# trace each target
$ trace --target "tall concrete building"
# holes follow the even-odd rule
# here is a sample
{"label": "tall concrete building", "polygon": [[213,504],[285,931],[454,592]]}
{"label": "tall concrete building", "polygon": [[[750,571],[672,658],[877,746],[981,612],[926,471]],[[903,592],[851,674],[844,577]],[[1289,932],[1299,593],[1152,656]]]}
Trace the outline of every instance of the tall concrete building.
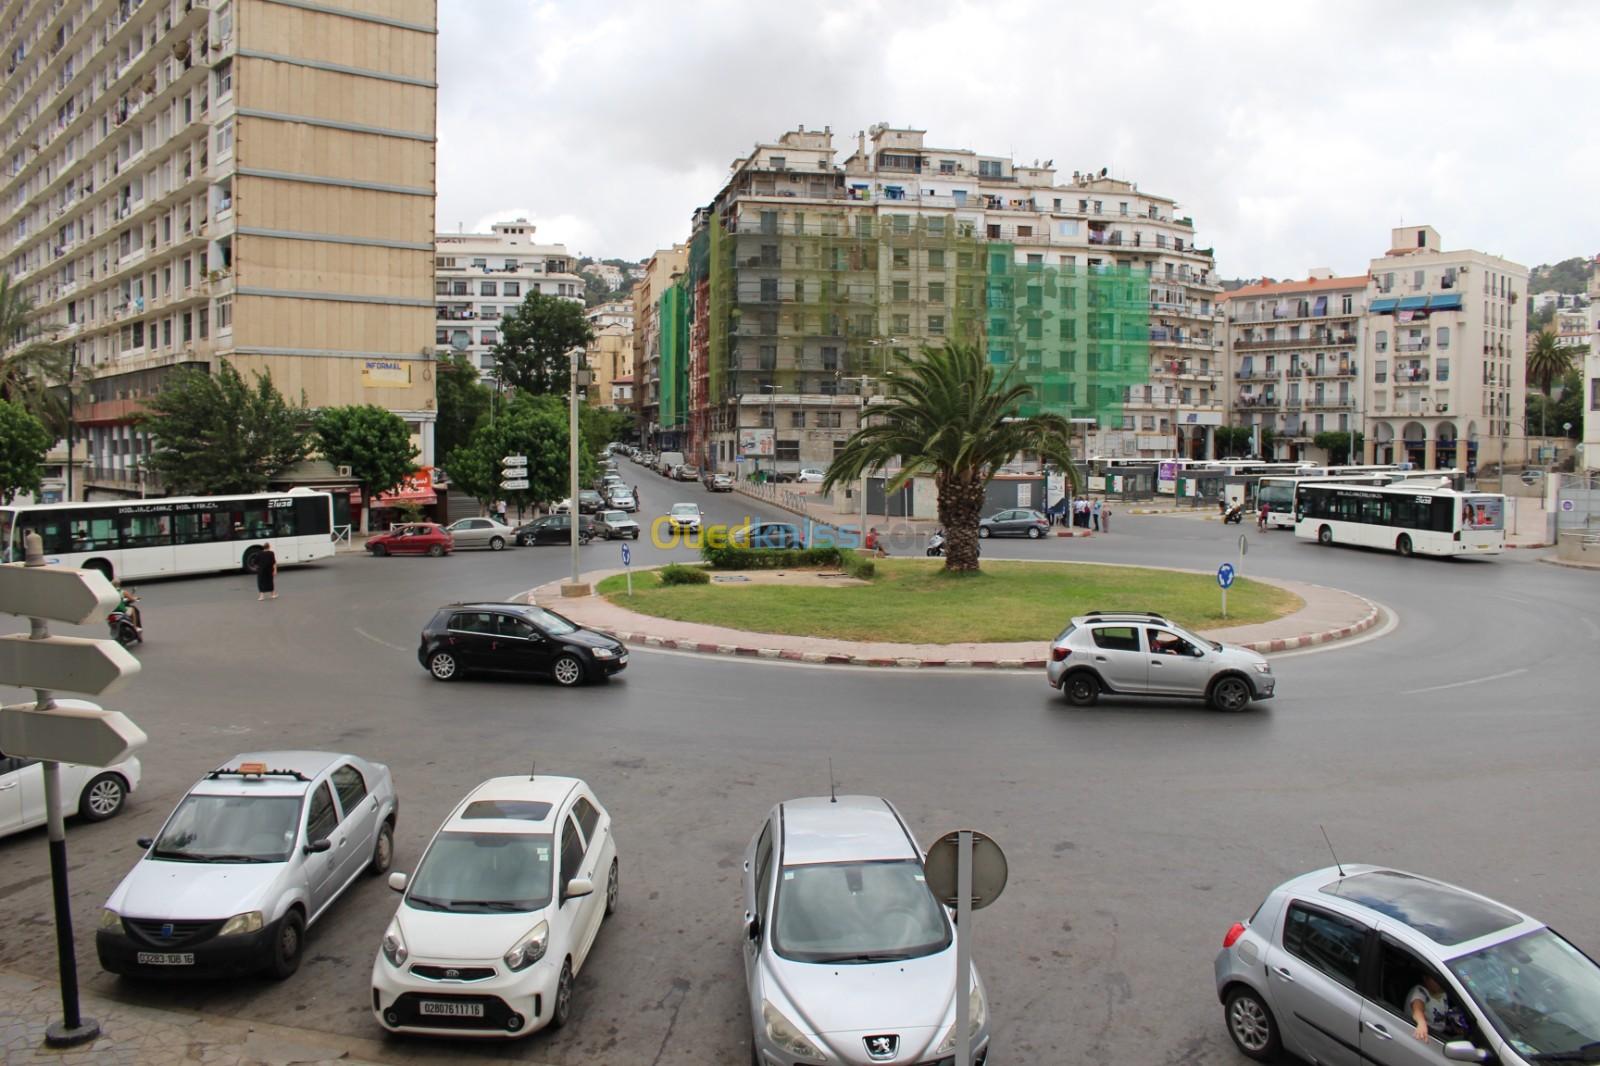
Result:
{"label": "tall concrete building", "polygon": [[492,224],[490,234],[440,233],[434,237],[435,345],[440,355],[452,352],[466,354],[487,381],[495,380],[494,346],[498,343],[500,319],[517,308],[531,291],[583,304],[583,281],[574,271],[575,261],[562,244],[537,244],[534,226],[522,217],[514,221]]}
{"label": "tall concrete building", "polygon": [[858,135],[853,153],[837,163],[831,130],[794,130],[734,161],[729,181],[694,218],[687,269],[669,297],[683,304],[684,359],[645,363],[646,385],[670,398],[687,393],[686,407],[660,401],[659,434],[707,465],[730,471],[739,458],[781,468],[826,465],[853,430],[894,355],[950,339],[980,345],[994,362],[1034,387],[1034,408],[1095,421],[1090,450],[1129,455],[1204,454],[1223,415],[1220,339],[1213,334],[1213,303],[1218,291],[1210,250],[1196,247],[1193,224],[1171,199],[1142,191],[1133,183],[1081,171],[1058,185],[1054,165],[929,146],[923,131],[876,126]]}
{"label": "tall concrete building", "polygon": [[1364,275],[1338,277],[1326,269],[1313,269],[1304,280],[1253,283],[1224,295],[1230,423],[1252,429],[1252,440],[1264,459],[1327,462],[1331,456],[1313,443],[1317,434],[1324,432],[1361,432],[1362,368],[1360,354],[1369,279]]}
{"label": "tall concrete building", "polygon": [[92,380],[92,403],[78,411],[91,459],[87,480],[92,495],[138,491],[138,463],[151,444],[132,420],[175,367],[231,360],[245,375],[266,370],[286,396],[305,395],[312,407],[376,402],[405,417],[425,464],[431,463],[435,404],[428,336],[435,182],[436,0],[328,4],[251,0],[12,0],[2,14],[6,69],[0,103],[0,269],[14,277]]}
{"label": "tall concrete building", "polygon": [[1524,459],[1529,433],[1524,424],[1528,268],[1497,256],[1473,250],[1445,251],[1437,232],[1427,225],[1393,228],[1388,252],[1370,262],[1366,327],[1360,360],[1372,369],[1364,379],[1363,419],[1367,462],[1408,462],[1424,468],[1475,467]]}
{"label": "tall concrete building", "polygon": [[1600,470],[1600,269],[1589,281],[1589,304],[1588,309],[1591,343],[1584,360],[1582,379],[1584,391],[1582,403],[1583,415],[1583,452],[1577,469]]}
{"label": "tall concrete building", "polygon": [[[644,263],[643,274],[632,290],[633,307],[634,385],[632,391],[640,438],[646,447],[663,446],[677,448],[677,441],[670,432],[663,438],[662,423],[662,366],[663,319],[666,323],[666,341],[672,366],[682,366],[682,349],[687,343],[687,324],[683,317],[683,304],[679,296],[670,296],[687,265],[688,245],[675,245],[670,248],[658,250]],[[669,391],[667,396],[668,414],[674,426],[680,424],[677,410],[685,402],[682,391]],[[678,388],[676,375],[669,375],[666,384],[670,390]]]}

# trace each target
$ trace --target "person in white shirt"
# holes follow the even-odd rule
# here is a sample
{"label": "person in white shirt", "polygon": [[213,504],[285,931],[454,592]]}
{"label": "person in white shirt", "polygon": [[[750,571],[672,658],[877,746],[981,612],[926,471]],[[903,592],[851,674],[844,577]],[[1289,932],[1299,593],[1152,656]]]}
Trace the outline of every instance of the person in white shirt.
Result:
{"label": "person in white shirt", "polygon": [[1443,1029],[1448,1023],[1449,1004],[1445,991],[1433,974],[1429,972],[1423,974],[1421,983],[1413,988],[1408,994],[1406,1004],[1415,1023],[1414,1036],[1418,1041],[1427,1041],[1431,1029]]}

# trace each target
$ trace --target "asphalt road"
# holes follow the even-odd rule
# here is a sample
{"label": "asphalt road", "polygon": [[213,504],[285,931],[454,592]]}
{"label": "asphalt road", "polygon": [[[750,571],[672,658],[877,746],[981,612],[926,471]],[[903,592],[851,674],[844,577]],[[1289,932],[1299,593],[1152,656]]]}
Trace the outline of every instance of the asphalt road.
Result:
{"label": "asphalt road", "polygon": [[[453,802],[484,776],[539,768],[586,777],[612,811],[622,862],[622,902],[579,980],[574,1024],[509,1046],[390,1041],[410,1061],[521,1059],[572,1065],[744,1063],[748,1057],[740,949],[740,854],[760,816],[780,798],[826,793],[830,757],[842,790],[890,796],[924,839],[963,825],[988,831],[1005,846],[1013,872],[1004,898],[974,919],[975,955],[990,988],[995,1063],[1242,1064],[1224,1033],[1210,970],[1223,933],[1283,878],[1330,862],[1320,823],[1345,862],[1383,862],[1456,881],[1525,908],[1600,955],[1600,914],[1592,907],[1600,732],[1593,689],[1600,642],[1600,576],[1537,564],[1522,553],[1456,562],[1333,549],[1252,531],[1242,571],[1346,587],[1393,608],[1398,622],[1379,638],[1277,658],[1280,698],[1233,717],[1189,705],[1115,701],[1069,709],[1037,675],[891,672],[702,658],[642,648],[615,683],[566,693],[542,682],[433,683],[414,659],[418,627],[441,601],[505,596],[562,576],[568,555],[557,546],[422,559],[351,556],[280,574],[281,599],[261,605],[242,575],[152,582],[141,587],[149,628],[142,673],[111,701],[148,730],[144,786],[122,818],[69,829],[80,962],[88,986],[116,997],[376,1039],[366,984],[374,952],[397,898],[378,881],[359,882],[313,931],[303,969],[294,979],[150,987],[100,973],[91,942],[98,908],[150,834],[196,777],[238,751],[277,747],[344,748],[390,764],[403,800],[396,868],[408,868]],[[1235,557],[1238,529],[1195,518],[1118,516],[1114,534],[1090,539],[989,542],[985,557],[1064,557],[1209,569]],[[45,838],[40,830],[0,841],[0,966],[46,975],[55,972]],[[702,501],[712,522],[760,512],[742,500],[624,468],[643,488],[646,520],[681,498]],[[584,548],[585,569],[618,565],[615,544]],[[637,564],[662,556],[646,539],[635,547]]]}

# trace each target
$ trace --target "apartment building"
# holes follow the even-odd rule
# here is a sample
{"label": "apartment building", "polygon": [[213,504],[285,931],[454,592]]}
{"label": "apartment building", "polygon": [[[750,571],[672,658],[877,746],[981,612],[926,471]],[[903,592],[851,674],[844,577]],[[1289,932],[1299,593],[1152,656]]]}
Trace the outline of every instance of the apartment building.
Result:
{"label": "apartment building", "polygon": [[431,463],[435,400],[426,335],[435,171],[435,0],[390,0],[379,13],[352,7],[253,0],[13,0],[0,16],[6,66],[0,104],[0,270],[14,277],[93,383],[78,420],[89,451],[88,495],[118,495],[151,488],[138,469],[151,443],[134,419],[174,368],[230,360],[246,375],[267,370],[279,389],[314,406],[377,402],[405,417],[425,465]]}
{"label": "apartment building", "polygon": [[1589,284],[1589,305],[1587,309],[1589,317],[1591,344],[1584,358],[1583,378],[1585,392],[1583,406],[1583,450],[1578,469],[1600,470],[1600,270],[1591,277]]}
{"label": "apartment building", "polygon": [[1558,346],[1565,347],[1592,346],[1595,339],[1592,329],[1592,316],[1591,309],[1587,307],[1575,307],[1570,309],[1561,310],[1556,313],[1551,327],[1555,333]]}
{"label": "apartment building", "polygon": [[[687,345],[687,324],[679,296],[669,296],[687,267],[688,245],[678,245],[656,251],[644,264],[643,274],[633,289],[634,402],[640,439],[648,446],[678,447],[675,431],[680,426],[684,392],[680,382],[685,369],[684,355]],[[663,365],[663,321],[666,325],[665,350],[669,358],[665,380],[671,429],[662,429]]]}
{"label": "apartment building", "polygon": [[854,152],[837,163],[831,128],[791,130],[733,162],[729,181],[694,217],[688,266],[677,286],[690,328],[688,364],[681,373],[690,401],[680,420],[659,419],[701,463],[730,471],[741,459],[776,467],[825,466],[855,428],[895,355],[951,339],[977,344],[1035,390],[1034,408],[1092,420],[1091,451],[1129,455],[1203,454],[1223,416],[1220,339],[1213,333],[1214,275],[1211,250],[1196,248],[1192,220],[1178,216],[1175,201],[1141,191],[1134,183],[1080,171],[1058,185],[1054,165],[928,146],[923,131],[878,126],[857,135]]}
{"label": "apartment building", "polygon": [[635,309],[631,298],[602,302],[587,309],[586,317],[591,325],[597,329],[614,325],[625,326],[631,330],[635,319]]}
{"label": "apartment building", "polygon": [[453,351],[467,355],[485,381],[495,381],[494,347],[499,341],[500,319],[515,310],[529,293],[537,292],[583,304],[583,280],[574,272],[575,261],[562,244],[537,244],[534,226],[524,217],[514,221],[492,224],[490,234],[436,234],[434,240],[435,344],[440,355]]}
{"label": "apartment building", "polygon": [[591,404],[615,410],[633,410],[634,350],[634,332],[630,324],[613,323],[596,327],[586,350],[586,362],[592,374],[586,401]]}
{"label": "apartment building", "polygon": [[1366,275],[1336,277],[1330,269],[1312,269],[1305,280],[1256,282],[1224,295],[1230,424],[1250,428],[1263,459],[1326,462],[1331,457],[1313,442],[1321,432],[1360,432],[1362,392],[1361,353],[1368,284]]}
{"label": "apartment building", "polygon": [[1523,460],[1529,434],[1524,424],[1528,267],[1481,251],[1444,249],[1436,230],[1426,225],[1393,228],[1388,252],[1370,262],[1366,320],[1360,359],[1373,372],[1364,378],[1363,419],[1367,462],[1408,462],[1424,468],[1475,467]]}

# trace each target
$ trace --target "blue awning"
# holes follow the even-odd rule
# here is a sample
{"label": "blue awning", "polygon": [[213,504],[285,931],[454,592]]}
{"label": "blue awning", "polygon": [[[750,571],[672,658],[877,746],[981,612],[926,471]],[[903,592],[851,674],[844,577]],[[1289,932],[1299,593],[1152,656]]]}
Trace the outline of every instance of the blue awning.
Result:
{"label": "blue awning", "polygon": [[1368,311],[1375,313],[1380,313],[1391,312],[1397,307],[1398,300],[1390,298],[1386,298],[1373,301],[1369,306]]}
{"label": "blue awning", "polygon": [[1399,310],[1421,310],[1427,306],[1428,298],[1421,296],[1414,296],[1400,299],[1398,306]]}
{"label": "blue awning", "polygon": [[1460,294],[1432,295],[1428,301],[1427,307],[1429,311],[1440,310],[1460,310],[1462,306],[1462,298]]}

